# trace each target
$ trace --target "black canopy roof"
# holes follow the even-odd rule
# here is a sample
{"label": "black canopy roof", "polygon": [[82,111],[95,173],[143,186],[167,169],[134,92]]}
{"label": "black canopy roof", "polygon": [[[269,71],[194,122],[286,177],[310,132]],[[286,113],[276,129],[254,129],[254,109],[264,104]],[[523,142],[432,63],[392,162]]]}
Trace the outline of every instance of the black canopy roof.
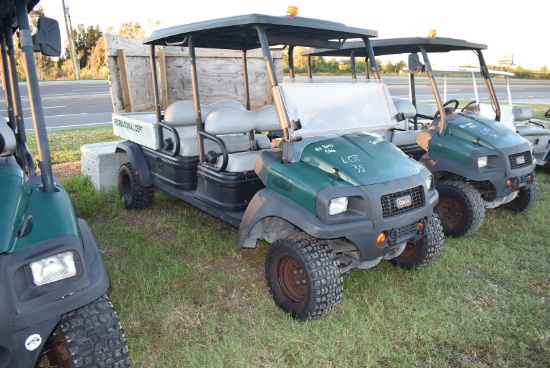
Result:
{"label": "black canopy roof", "polygon": [[[420,52],[419,46],[424,46],[428,53],[437,53],[464,50],[482,50],[487,49],[487,45],[473,43],[463,40],[450,38],[434,37],[408,37],[404,38],[372,39],[371,44],[374,50],[374,54],[378,56]],[[366,56],[366,49],[360,42],[346,42],[339,50],[329,49],[317,49],[304,52],[303,55],[322,56],[350,56],[352,51],[355,51],[355,56]]]}
{"label": "black canopy roof", "polygon": [[164,45],[176,45],[187,46],[191,35],[196,35],[195,42],[195,47],[241,50],[247,50],[261,47],[258,38],[256,27],[264,27],[270,45],[286,45],[316,47],[340,48],[345,40],[377,37],[377,31],[366,29],[350,27],[343,24],[310,18],[283,16],[273,16],[258,14],[248,14],[193,23],[177,26],[155,31],[144,42],[145,44]]}

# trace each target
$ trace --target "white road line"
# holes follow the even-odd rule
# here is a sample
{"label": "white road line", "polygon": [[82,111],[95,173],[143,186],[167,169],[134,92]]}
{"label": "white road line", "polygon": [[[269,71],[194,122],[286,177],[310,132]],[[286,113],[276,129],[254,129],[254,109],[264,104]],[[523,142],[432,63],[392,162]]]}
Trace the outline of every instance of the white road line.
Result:
{"label": "white road line", "polygon": [[69,114],[55,115],[51,115],[47,117],[56,117],[73,116],[82,115],[86,115],[89,113],[78,113],[76,114]]}
{"label": "white road line", "polygon": [[[88,126],[105,125],[112,124],[112,122],[110,120],[109,122],[97,123],[82,124],[74,125],[70,125],[54,127],[48,127],[47,130],[58,129],[64,129],[82,127]],[[34,128],[28,128],[30,129],[25,129],[25,131],[34,131]]]}

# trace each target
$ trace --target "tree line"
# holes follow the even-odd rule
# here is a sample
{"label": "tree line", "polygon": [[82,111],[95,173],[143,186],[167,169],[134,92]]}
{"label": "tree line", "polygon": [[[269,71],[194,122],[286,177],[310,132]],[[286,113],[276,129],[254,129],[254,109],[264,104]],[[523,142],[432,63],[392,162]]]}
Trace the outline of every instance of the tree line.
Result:
{"label": "tree line", "polygon": [[[97,25],[86,27],[82,24],[78,24],[76,29],[72,30],[72,36],[74,40],[76,49],[77,66],[80,70],[81,79],[108,79],[107,59],[104,34]],[[74,78],[74,72],[69,48],[66,44],[65,51],[57,60],[37,53],[35,59],[38,77],[42,80],[61,80]],[[350,60],[346,58],[330,58],[315,56],[310,59],[313,73],[340,74],[349,74],[351,70]],[[111,27],[107,29],[107,33],[139,39],[144,39],[147,33],[146,28],[137,22],[122,23],[118,30]],[[545,65],[540,71],[525,69],[519,66],[513,70],[515,79],[550,79],[550,72]],[[403,61],[393,62],[389,60],[383,63],[381,59],[376,59],[381,74],[390,75],[400,74],[407,64]],[[299,74],[307,74],[307,58],[300,55],[301,50],[298,46],[295,50],[295,72]],[[39,6],[29,13],[31,30],[35,31],[39,17],[44,16],[43,7]],[[355,59],[357,74],[364,74],[366,69],[365,60]],[[20,80],[24,80],[25,76],[22,65],[18,64],[17,70]],[[157,21],[148,23],[147,29],[156,29],[161,23]],[[284,57],[284,72],[288,73],[288,56],[287,53]],[[489,66],[490,69],[499,70],[507,70],[501,66]],[[15,49],[16,55],[19,56],[20,50]],[[464,65],[460,67],[471,67]],[[17,45],[17,35],[15,41]]]}

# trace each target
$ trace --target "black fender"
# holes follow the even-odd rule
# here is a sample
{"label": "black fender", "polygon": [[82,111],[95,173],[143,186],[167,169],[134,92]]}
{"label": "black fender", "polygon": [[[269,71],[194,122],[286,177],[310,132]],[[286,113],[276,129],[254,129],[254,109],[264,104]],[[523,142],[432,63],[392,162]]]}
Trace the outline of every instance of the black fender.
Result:
{"label": "black fender", "polygon": [[332,239],[373,232],[374,226],[371,220],[367,219],[345,223],[331,224],[327,224],[323,222],[315,215],[302,206],[282,195],[270,189],[264,188],[257,192],[251,201],[246,210],[240,225],[237,238],[236,248],[240,249],[249,237],[253,229],[262,219],[270,217],[276,217],[284,220],[312,236],[321,239]]}
{"label": "black fender", "polygon": [[134,177],[138,185],[146,187],[152,185],[152,181],[147,161],[144,154],[141,146],[133,142],[129,141],[124,141],[117,144],[116,152],[125,152],[128,154],[130,163],[131,163],[134,174]]}

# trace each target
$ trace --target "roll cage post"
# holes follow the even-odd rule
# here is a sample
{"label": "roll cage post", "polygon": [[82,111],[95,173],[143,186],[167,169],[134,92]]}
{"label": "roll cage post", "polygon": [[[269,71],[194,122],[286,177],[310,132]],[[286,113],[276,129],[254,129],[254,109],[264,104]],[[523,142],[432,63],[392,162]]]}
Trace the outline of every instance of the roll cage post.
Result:
{"label": "roll cage post", "polygon": [[[36,68],[34,68],[34,46],[29,24],[26,2],[19,0],[16,4],[16,13],[17,17],[22,55],[24,59],[24,67],[26,78],[31,110],[37,143],[39,157],[38,162],[41,173],[43,191],[47,193],[55,192],[50,151],[41,99]],[[17,84],[12,82],[12,86]]]}
{"label": "roll cage post", "polygon": [[[409,73],[409,93],[411,97],[411,102],[415,107],[417,102],[416,99],[416,91],[414,74],[413,73]],[[418,130],[418,118],[416,114],[415,114],[413,122],[414,126],[414,130]]]}
{"label": "roll cage post", "polygon": [[425,47],[419,44],[419,48],[422,54],[425,64],[425,69],[429,77],[430,83],[434,92],[434,97],[440,113],[439,115],[440,117],[439,135],[442,136],[445,134],[445,113],[444,109],[433,73],[432,69]]}
{"label": "roll cage post", "polygon": [[[368,59],[372,60],[371,61],[371,69],[374,75],[374,79],[379,83],[381,82],[381,79],[378,67],[376,61],[372,45],[369,38],[363,38],[365,45],[367,53],[367,58],[366,62],[365,69],[368,70]],[[366,73],[368,77],[370,77],[367,71]]]}
{"label": "roll cage post", "polygon": [[483,56],[481,50],[475,50],[474,53],[476,53],[478,57],[480,65],[480,71],[484,79],[490,94],[493,102],[493,107],[495,111],[495,120],[500,122],[501,115],[501,111],[497,96],[493,86],[492,81],[490,77],[489,71]]}
{"label": "roll cage post", "polygon": [[248,75],[247,60],[247,52],[246,50],[242,50],[242,62],[243,70],[244,86],[246,105],[246,110],[250,110],[251,108],[250,98],[249,83]]}
{"label": "roll cage post", "polygon": [[[288,129],[289,123],[289,119],[283,103],[276,76],[274,64],[271,54],[268,39],[264,28],[259,25],[255,25],[258,35],[267,70],[269,82],[270,83],[275,106],[278,114],[283,134],[284,141],[288,142],[290,141]],[[289,54],[289,60],[292,59],[290,53]]]}

